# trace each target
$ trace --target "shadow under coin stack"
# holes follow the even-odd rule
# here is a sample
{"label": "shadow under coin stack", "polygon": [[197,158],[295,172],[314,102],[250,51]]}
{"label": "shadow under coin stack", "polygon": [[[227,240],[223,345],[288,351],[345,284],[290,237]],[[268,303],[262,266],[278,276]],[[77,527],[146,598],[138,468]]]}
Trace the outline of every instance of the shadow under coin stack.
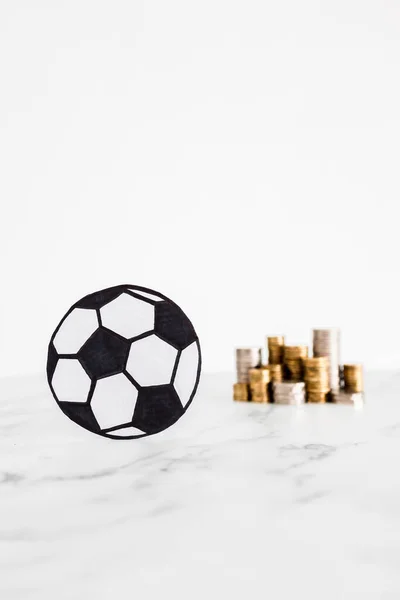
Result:
{"label": "shadow under coin stack", "polygon": [[295,405],[299,405],[304,404],[306,399],[305,392],[305,382],[273,382],[273,395],[275,404]]}
{"label": "shadow under coin stack", "polygon": [[323,356],[324,357],[312,357],[304,359],[304,377],[306,388],[308,402],[317,403],[324,403],[327,401],[330,388],[329,381],[329,362],[327,357]]}
{"label": "shadow under coin stack", "polygon": [[261,363],[261,348],[257,347],[250,347],[248,348],[240,348],[236,349],[236,359],[237,381],[234,385],[234,400],[241,401],[250,401],[249,374],[249,370],[259,367]]}
{"label": "shadow under coin stack", "polygon": [[303,360],[308,357],[308,347],[304,344],[299,346],[284,346],[283,361],[284,359],[284,378],[289,381],[294,382],[299,382],[303,381],[303,375],[304,371],[303,366]]}
{"label": "shadow under coin stack", "polygon": [[363,393],[364,389],[363,378],[363,372],[362,365],[358,364],[347,364],[343,366],[343,377],[344,389],[337,390],[332,393],[333,401],[338,404],[348,404],[356,406],[361,406],[364,402],[364,397]]}
{"label": "shadow under coin stack", "polygon": [[269,389],[270,375],[269,371],[267,367],[260,368],[249,369],[250,391],[251,401],[258,403],[266,403],[270,402]]}
{"label": "shadow under coin stack", "polygon": [[313,357],[328,357],[329,366],[329,389],[332,391],[338,390],[340,386],[339,379],[340,349],[340,331],[336,328],[331,328],[327,329],[313,329]]}

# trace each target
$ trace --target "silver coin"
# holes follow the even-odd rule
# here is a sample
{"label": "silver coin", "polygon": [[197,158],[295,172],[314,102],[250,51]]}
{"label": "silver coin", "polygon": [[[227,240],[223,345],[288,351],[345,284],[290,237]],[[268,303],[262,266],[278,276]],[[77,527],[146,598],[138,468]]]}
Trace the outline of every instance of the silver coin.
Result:
{"label": "silver coin", "polygon": [[340,330],[337,328],[332,328],[328,329],[313,329],[313,355],[316,357],[326,356],[329,361],[329,385],[332,390],[338,390],[340,386],[339,370],[340,360]]}
{"label": "silver coin", "polygon": [[236,360],[237,382],[240,383],[249,383],[249,369],[257,367],[261,365],[262,355],[262,347],[250,347],[246,348],[236,348]]}
{"label": "silver coin", "polygon": [[347,392],[343,390],[339,390],[341,391],[336,391],[332,392],[332,401],[337,404],[348,405],[352,405],[355,407],[362,407],[365,401],[364,394],[359,392],[355,393],[356,392]]}
{"label": "silver coin", "polygon": [[273,396],[275,404],[286,404],[297,405],[304,404],[306,399],[305,392],[305,382],[273,382]]}

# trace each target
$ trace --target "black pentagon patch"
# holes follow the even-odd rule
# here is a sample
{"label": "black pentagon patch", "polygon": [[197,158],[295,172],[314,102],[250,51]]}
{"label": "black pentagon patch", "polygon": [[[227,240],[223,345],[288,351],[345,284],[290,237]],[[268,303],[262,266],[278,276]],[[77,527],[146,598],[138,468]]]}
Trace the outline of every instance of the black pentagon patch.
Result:
{"label": "black pentagon patch", "polygon": [[106,304],[111,301],[118,297],[124,290],[124,286],[115,286],[117,287],[110,288],[93,293],[85,297],[78,302],[75,306],[77,308],[95,309],[99,309]]}
{"label": "black pentagon patch", "polygon": [[133,417],[132,425],[149,434],[164,430],[178,420],[184,412],[182,405],[176,392],[172,385],[162,385],[160,386],[151,386],[142,388],[139,392]]}
{"label": "black pentagon patch", "polygon": [[80,350],[78,354],[79,360],[85,370],[92,379],[96,379],[120,373],[124,370],[128,355],[130,344],[106,329],[99,328],[87,341]]}
{"label": "black pentagon patch", "polygon": [[47,377],[49,382],[51,382],[54,374],[58,359],[58,355],[52,342],[49,345],[48,353],[47,368]]}
{"label": "black pentagon patch", "polygon": [[160,337],[178,349],[182,350],[198,338],[191,323],[182,310],[177,305],[164,301],[156,304],[155,309],[155,333],[160,335]]}
{"label": "black pentagon patch", "polygon": [[59,405],[64,414],[72,420],[83,427],[95,433],[100,432],[100,429],[98,424],[89,405],[81,403],[71,402],[60,402]]}

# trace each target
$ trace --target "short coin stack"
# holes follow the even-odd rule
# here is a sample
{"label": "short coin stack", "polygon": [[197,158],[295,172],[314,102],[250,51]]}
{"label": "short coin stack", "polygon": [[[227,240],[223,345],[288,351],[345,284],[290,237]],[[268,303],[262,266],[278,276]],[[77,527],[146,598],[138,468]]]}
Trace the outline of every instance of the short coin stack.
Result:
{"label": "short coin stack", "polygon": [[274,402],[277,404],[300,405],[305,403],[305,382],[273,382],[273,390]]}
{"label": "short coin stack", "polygon": [[284,336],[274,336],[272,337],[267,337],[268,355],[268,361],[269,365],[277,365],[283,362]]}
{"label": "short coin stack", "polygon": [[362,365],[358,364],[344,364],[343,369],[344,387],[346,391],[357,393],[361,393],[363,390],[363,372]]}
{"label": "short coin stack", "polygon": [[236,358],[237,380],[238,383],[249,383],[249,370],[258,367],[261,363],[261,356],[262,350],[258,347],[250,347],[246,348],[236,348]]}
{"label": "short coin stack", "polygon": [[249,370],[251,401],[259,403],[267,403],[270,401],[269,392],[269,388],[270,376],[268,368],[255,368]]}
{"label": "short coin stack", "polygon": [[303,361],[308,355],[308,347],[304,345],[298,346],[284,346],[284,352],[283,356],[284,366],[284,371],[285,379],[294,382],[298,382],[303,381]]}
{"label": "short coin stack", "polygon": [[364,402],[364,398],[363,393],[358,393],[346,391],[343,389],[339,390],[332,391],[332,401],[336,404],[352,405],[355,407],[359,407],[363,406]]}
{"label": "short coin stack", "polygon": [[234,400],[246,402],[250,400],[249,371],[258,367],[261,363],[262,350],[258,347],[251,347],[247,348],[240,348],[236,349],[236,359],[237,381],[234,385]]}
{"label": "short coin stack", "polygon": [[306,388],[308,402],[321,403],[326,402],[330,388],[329,383],[329,363],[327,357],[313,357],[304,359],[304,377]]}
{"label": "short coin stack", "polygon": [[340,404],[349,404],[357,407],[362,406],[364,400],[363,391],[364,387],[363,382],[363,372],[362,365],[356,364],[347,364],[342,367],[343,389],[333,391],[332,396],[333,402]]}
{"label": "short coin stack", "polygon": [[250,393],[249,386],[247,383],[235,383],[233,387],[233,399],[236,401],[241,401],[245,402],[249,401],[250,397]]}
{"label": "short coin stack", "polygon": [[313,329],[313,357],[327,357],[329,360],[329,389],[334,390],[339,389],[339,368],[340,358],[339,354],[340,344],[340,331],[336,328],[331,328],[327,329]]}

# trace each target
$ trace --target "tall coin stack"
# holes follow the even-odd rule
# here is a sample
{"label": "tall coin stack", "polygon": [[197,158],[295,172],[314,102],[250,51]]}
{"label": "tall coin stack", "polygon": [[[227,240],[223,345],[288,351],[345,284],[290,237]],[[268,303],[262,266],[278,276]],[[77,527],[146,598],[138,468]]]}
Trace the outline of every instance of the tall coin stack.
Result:
{"label": "tall coin stack", "polygon": [[326,402],[330,387],[329,386],[329,362],[327,357],[313,357],[304,359],[304,376],[306,387],[308,402],[321,403]]}
{"label": "tall coin stack", "polygon": [[277,404],[300,405],[305,403],[305,386],[304,382],[274,382],[273,385],[274,402]]}
{"label": "tall coin stack", "polygon": [[295,382],[299,382],[303,380],[303,359],[307,358],[308,354],[308,347],[304,345],[298,346],[284,346],[284,378],[290,381]]}
{"label": "tall coin stack", "polygon": [[258,368],[250,369],[249,372],[250,385],[251,401],[259,403],[267,403],[270,401],[269,392],[269,388],[270,376],[268,368]]}
{"label": "tall coin stack", "polygon": [[283,380],[283,365],[281,364],[269,364],[268,367],[271,382],[282,382]]}
{"label": "tall coin stack", "polygon": [[268,367],[270,378],[269,390],[271,403],[272,402],[274,402],[274,393],[273,386],[274,382],[282,382],[283,380],[283,365],[281,364],[269,364]]}
{"label": "tall coin stack", "polygon": [[336,328],[332,328],[328,329],[313,329],[313,357],[327,357],[329,361],[329,388],[332,390],[338,390],[340,386],[339,379],[339,368],[340,358],[339,354],[340,344],[340,331]]}
{"label": "tall coin stack", "polygon": [[258,347],[251,347],[247,348],[240,348],[236,349],[236,359],[237,381],[234,385],[233,394],[234,400],[239,401],[247,401],[250,399],[249,378],[249,370],[258,367],[261,363],[261,356],[262,350]]}
{"label": "tall coin stack", "polygon": [[277,365],[283,363],[283,359],[284,337],[282,336],[275,336],[271,337],[267,337],[268,355],[268,363],[271,365]]}

